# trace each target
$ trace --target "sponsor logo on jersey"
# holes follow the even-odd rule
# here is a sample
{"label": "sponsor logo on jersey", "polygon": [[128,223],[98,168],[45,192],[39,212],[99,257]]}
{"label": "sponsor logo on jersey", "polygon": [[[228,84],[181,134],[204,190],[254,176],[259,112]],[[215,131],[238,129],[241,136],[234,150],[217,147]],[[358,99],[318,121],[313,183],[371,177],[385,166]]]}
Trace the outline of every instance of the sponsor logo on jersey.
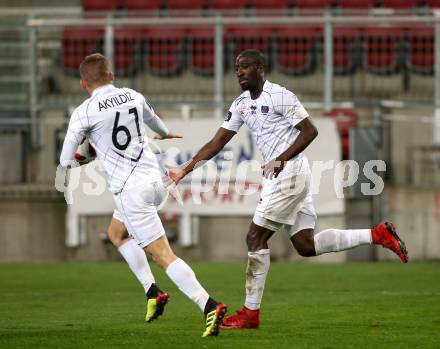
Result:
{"label": "sponsor logo on jersey", "polygon": [[251,108],[251,114],[255,115],[256,113],[257,106],[255,105],[253,105],[249,108]]}

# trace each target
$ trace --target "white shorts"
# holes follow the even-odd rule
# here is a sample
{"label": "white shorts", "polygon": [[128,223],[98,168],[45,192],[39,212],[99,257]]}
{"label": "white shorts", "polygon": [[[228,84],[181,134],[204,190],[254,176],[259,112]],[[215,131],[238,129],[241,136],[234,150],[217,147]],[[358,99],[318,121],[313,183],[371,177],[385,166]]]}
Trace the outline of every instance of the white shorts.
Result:
{"label": "white shorts", "polygon": [[305,158],[297,161],[289,161],[278,177],[279,178],[267,179],[264,183],[259,204],[258,204],[254,215],[253,222],[258,225],[265,227],[274,231],[279,230],[283,225],[286,226],[290,236],[303,229],[312,229],[315,227],[316,215],[310,190],[311,184],[311,174],[307,159]]}
{"label": "white shorts", "polygon": [[157,212],[157,208],[166,197],[167,190],[163,185],[161,181],[148,183],[122,190],[119,194],[113,194],[117,209],[113,212],[113,217],[123,223],[129,233],[141,247],[145,247],[165,234],[165,231]]}
{"label": "white shorts", "polygon": [[254,216],[253,221],[256,225],[266,228],[273,231],[277,231],[284,227],[289,238],[290,238],[297,233],[302,230],[307,229],[314,229],[316,224],[316,216],[311,216],[307,214],[300,211],[298,214],[294,225],[289,225],[281,223],[276,222],[259,216]]}

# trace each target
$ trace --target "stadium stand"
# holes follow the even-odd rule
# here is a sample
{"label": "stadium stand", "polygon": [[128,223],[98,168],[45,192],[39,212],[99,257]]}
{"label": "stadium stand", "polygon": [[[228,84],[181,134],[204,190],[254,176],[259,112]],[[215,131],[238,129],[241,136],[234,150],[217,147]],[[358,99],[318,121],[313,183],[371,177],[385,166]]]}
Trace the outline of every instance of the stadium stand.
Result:
{"label": "stadium stand", "polygon": [[431,8],[439,8],[440,6],[440,0],[426,0],[426,5]]}
{"label": "stadium stand", "polygon": [[404,9],[410,9],[415,7],[419,4],[419,0],[382,0],[382,6],[385,8]]}
{"label": "stadium stand", "polygon": [[190,1],[184,0],[168,0],[167,3],[167,8],[170,10],[200,10],[204,8],[205,6],[205,1],[203,0],[194,0]]}
{"label": "stadium stand", "polygon": [[361,43],[360,39],[361,33],[361,28],[352,28],[340,27],[334,29],[334,43],[333,67],[335,75],[342,75],[353,74],[359,66],[361,55],[360,56]]}
{"label": "stadium stand", "polygon": [[102,52],[103,48],[103,42],[104,30],[103,28],[83,27],[66,27],[63,32],[63,58],[64,70],[69,74],[77,75],[79,65],[86,55],[97,52]]}
{"label": "stadium stand", "polygon": [[415,73],[425,75],[432,75],[434,72],[434,31],[432,27],[413,27],[408,29],[409,52],[406,56],[406,63],[409,70]]}
{"label": "stadium stand", "polygon": [[213,76],[215,63],[214,58],[214,31],[212,27],[200,27],[198,28],[190,28],[188,32],[189,39],[190,63],[191,69],[194,74],[204,76]]}
{"label": "stadium stand", "polygon": [[292,1],[286,0],[274,0],[270,1],[264,0],[254,0],[252,4],[256,9],[287,9]]}
{"label": "stadium stand", "polygon": [[225,32],[225,37],[228,43],[227,51],[229,56],[227,59],[232,62],[237,55],[243,50],[252,48],[257,49],[264,53],[267,59],[267,71],[270,71],[272,64],[272,52],[271,45],[274,31],[273,27],[267,26],[252,26],[243,28],[243,26],[227,26]]}
{"label": "stadium stand", "polygon": [[364,68],[371,73],[388,75],[397,73],[402,67],[402,35],[403,31],[402,28],[390,27],[369,27],[365,29],[365,37],[363,57]]}
{"label": "stadium stand", "polygon": [[252,8],[253,8],[256,16],[273,15],[289,15],[292,13],[291,8],[291,1],[287,0],[276,0],[272,1],[258,0],[254,0],[252,4]]}
{"label": "stadium stand", "polygon": [[132,27],[130,28],[117,28],[115,32],[114,49],[115,54],[114,59],[115,70],[117,75],[123,77],[131,77],[141,70],[143,66],[142,58],[144,55],[145,48],[144,41],[144,32],[142,28],[136,28]]}
{"label": "stadium stand", "polygon": [[120,5],[120,0],[83,0],[83,3],[82,3],[84,11],[101,11],[118,10],[118,9]]}
{"label": "stadium stand", "polygon": [[[350,76],[351,81],[339,91],[344,91],[343,96],[367,93],[377,96],[386,91],[388,97],[402,91],[410,92],[412,84],[424,84],[420,77],[434,75],[434,36],[432,26],[382,27],[342,25],[333,27],[333,71],[337,80]],[[114,61],[116,73],[122,78],[132,78],[144,75],[159,78],[158,83],[171,84],[183,74],[191,74],[195,77],[209,78],[214,76],[215,58],[214,30],[212,26],[200,27],[193,26],[160,28],[146,27],[131,28],[115,27],[114,48]],[[185,16],[185,12],[193,16],[209,16],[220,10],[225,16],[277,14],[300,17],[301,13],[322,13],[322,9],[330,8],[338,14],[351,10],[362,15],[368,15],[370,9],[393,8],[415,14],[426,14],[430,6],[436,6],[440,1],[396,0],[338,0],[334,1],[324,0],[305,1],[301,0],[277,0],[272,2],[261,0],[197,0],[193,1],[173,0],[154,0],[146,2],[139,0],[123,0],[104,3],[99,0],[83,0],[83,9],[94,16],[95,8],[118,9],[117,16],[136,15],[145,10],[149,15],[172,16]],[[236,54],[247,48],[258,48],[266,54],[268,61],[268,72],[278,74],[284,80],[290,76],[305,77],[324,71],[324,39],[323,27],[313,26],[274,25],[224,25],[224,57],[223,66],[225,73],[230,72]],[[103,28],[67,27],[63,32],[62,46],[63,50],[62,69],[70,76],[74,76],[82,57],[90,53],[103,50]],[[405,80],[404,90],[395,90],[378,82],[386,78],[393,87],[392,78]],[[359,84],[365,73],[369,73],[368,84]],[[334,94],[339,96],[338,86]]]}
{"label": "stadium stand", "polygon": [[211,6],[212,9],[220,10],[235,9],[242,9],[246,7],[247,1],[245,0],[210,0],[209,2]]}
{"label": "stadium stand", "polygon": [[158,13],[161,8],[162,8],[163,4],[162,0],[150,0],[146,1],[140,0],[124,0],[124,8],[128,11],[155,11],[152,13]]}
{"label": "stadium stand", "polygon": [[200,10],[208,8],[215,11],[222,11],[243,9],[269,10],[294,8],[308,10],[319,10],[331,8],[350,9],[368,9],[373,7],[399,9],[413,9],[419,7],[438,8],[440,5],[440,0],[275,0],[271,1],[261,0],[194,0],[190,1],[182,0],[151,0],[147,1],[141,0],[82,0],[82,7],[84,11],[112,11],[125,9],[128,11],[155,11],[161,9],[166,9],[175,11],[184,10]]}
{"label": "stadium stand", "polygon": [[184,0],[168,0],[166,3],[167,15],[171,17],[182,16],[202,16],[206,14],[207,10],[206,6],[206,2],[203,0],[186,1]]}
{"label": "stadium stand", "polygon": [[345,9],[367,9],[371,8],[375,6],[376,0],[339,0],[339,7]]}
{"label": "stadium stand", "polygon": [[185,46],[186,28],[172,27],[165,28],[149,28],[145,30],[147,43],[147,60],[149,69],[153,74],[161,76],[174,76],[182,72],[185,66]]}
{"label": "stadium stand", "polygon": [[292,75],[303,75],[311,73],[317,68],[317,44],[318,34],[322,28],[316,27],[280,27],[276,32],[275,64],[279,71],[285,74]]}
{"label": "stadium stand", "polygon": [[297,8],[304,9],[322,9],[331,8],[333,4],[333,0],[297,0],[295,4]]}

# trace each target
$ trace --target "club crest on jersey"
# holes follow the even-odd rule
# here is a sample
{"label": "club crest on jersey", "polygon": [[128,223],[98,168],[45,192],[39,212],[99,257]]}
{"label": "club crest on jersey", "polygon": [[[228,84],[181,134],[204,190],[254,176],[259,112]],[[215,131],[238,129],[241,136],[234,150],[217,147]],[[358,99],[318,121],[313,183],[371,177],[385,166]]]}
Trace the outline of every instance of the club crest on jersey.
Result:
{"label": "club crest on jersey", "polygon": [[261,111],[263,114],[267,114],[269,111],[269,106],[261,106]]}

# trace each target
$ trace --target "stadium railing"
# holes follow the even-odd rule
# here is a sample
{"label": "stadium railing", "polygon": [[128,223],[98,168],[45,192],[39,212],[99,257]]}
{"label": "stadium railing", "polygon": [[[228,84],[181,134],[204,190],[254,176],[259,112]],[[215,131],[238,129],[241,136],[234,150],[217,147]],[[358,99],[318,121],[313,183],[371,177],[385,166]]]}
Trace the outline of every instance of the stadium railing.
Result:
{"label": "stadium railing", "polygon": [[[269,78],[280,81],[297,92],[305,100],[323,103],[325,109],[331,109],[334,103],[349,100],[376,101],[382,99],[395,99],[418,102],[433,103],[435,87],[439,79],[435,77],[434,25],[437,19],[433,16],[353,16],[333,15],[329,11],[326,16],[230,17],[215,16],[179,17],[91,17],[56,19],[37,18],[29,21],[30,27],[36,34],[35,68],[37,81],[53,81],[42,85],[53,89],[35,94],[54,103],[58,98],[62,103],[81,96],[79,88],[71,88],[69,80],[77,77],[77,67],[84,56],[94,52],[104,52],[111,60],[118,76],[150,96],[157,103],[169,103],[171,94],[173,101],[188,103],[209,103],[215,100],[215,105],[220,111],[227,103],[228,97],[237,93],[238,89],[234,87],[231,67],[236,54],[245,48],[258,48],[267,55]],[[39,58],[53,60],[49,71],[38,66]],[[52,51],[46,47],[52,42]],[[420,84],[425,87],[422,92]]]}

